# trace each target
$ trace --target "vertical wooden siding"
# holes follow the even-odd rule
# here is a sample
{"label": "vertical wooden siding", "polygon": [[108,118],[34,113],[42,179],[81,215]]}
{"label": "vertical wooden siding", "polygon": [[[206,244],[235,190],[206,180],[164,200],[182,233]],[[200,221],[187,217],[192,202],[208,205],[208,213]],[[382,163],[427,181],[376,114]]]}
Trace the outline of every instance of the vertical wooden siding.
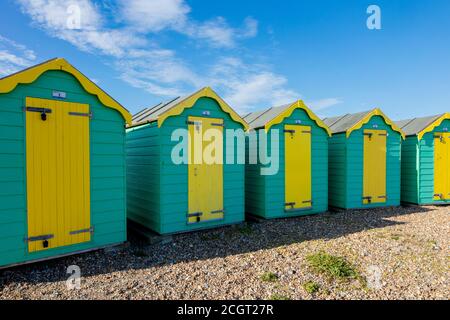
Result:
{"label": "vertical wooden siding", "polygon": [[[104,107],[95,96],[86,93],[74,77],[62,71],[47,71],[32,84],[26,85],[19,85],[13,92],[0,95],[0,266],[25,262],[122,242],[126,240],[125,187],[125,142],[124,121],[120,113],[115,110]],[[91,149],[91,222],[95,230],[92,241],[87,243],[52,249],[47,251],[29,254],[24,239],[27,235],[25,140],[25,121],[23,109],[27,96],[45,99],[52,99],[52,90],[64,91],[68,93],[65,101],[89,104],[94,115],[90,123]]]}

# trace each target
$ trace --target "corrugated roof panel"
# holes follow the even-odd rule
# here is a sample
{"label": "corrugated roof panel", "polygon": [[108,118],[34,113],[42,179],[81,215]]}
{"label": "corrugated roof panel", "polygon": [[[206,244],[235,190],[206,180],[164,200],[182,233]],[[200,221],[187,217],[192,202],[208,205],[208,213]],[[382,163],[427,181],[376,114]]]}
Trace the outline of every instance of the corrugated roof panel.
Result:
{"label": "corrugated roof panel", "polygon": [[184,99],[185,98],[178,97],[176,98],[163,103],[160,103],[154,106],[155,107],[147,108],[143,113],[142,110],[138,116],[138,114],[134,117],[133,118],[133,124],[136,124],[140,122],[151,121],[156,120],[159,115],[167,111],[174,106],[180,101]]}
{"label": "corrugated roof panel", "polygon": [[145,108],[143,109],[134,115],[132,117],[133,122],[144,113],[150,108]]}
{"label": "corrugated roof panel", "polygon": [[352,127],[360,121],[368,114],[372,111],[363,111],[365,112],[361,112],[352,114],[348,114],[336,117],[328,118],[324,119],[323,121],[328,125],[334,135],[334,133],[339,133],[346,132]]}
{"label": "corrugated roof panel", "polygon": [[425,129],[434,122],[440,118],[443,114],[432,116],[427,117],[417,118],[407,120],[397,121],[396,124],[401,127],[401,129],[405,132],[406,136],[416,135],[418,134]]}
{"label": "corrugated roof panel", "polygon": [[275,107],[252,113],[245,119],[250,126],[250,128],[254,129],[263,127],[269,122],[275,118],[284,111],[292,105],[290,104],[286,105],[280,106],[279,107]]}

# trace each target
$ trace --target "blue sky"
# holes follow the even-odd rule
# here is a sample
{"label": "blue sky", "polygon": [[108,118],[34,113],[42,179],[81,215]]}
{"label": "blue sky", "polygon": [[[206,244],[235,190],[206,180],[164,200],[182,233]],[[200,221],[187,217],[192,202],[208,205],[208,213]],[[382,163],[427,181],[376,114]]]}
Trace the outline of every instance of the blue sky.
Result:
{"label": "blue sky", "polygon": [[[321,116],[328,116],[361,111],[380,106],[394,120],[450,112],[450,0],[392,0],[388,1],[338,0],[305,0],[301,1],[247,0],[208,1],[204,0],[122,0],[112,1],[76,0],[5,0],[0,6],[0,75],[4,75],[57,56],[65,58],[95,81],[133,113],[140,109],[177,96],[191,93],[203,86],[211,86],[233,107],[242,113],[302,99]],[[367,7],[373,3],[381,8],[381,30],[369,30],[366,25]],[[75,29],[67,27],[75,22],[80,22]]]}

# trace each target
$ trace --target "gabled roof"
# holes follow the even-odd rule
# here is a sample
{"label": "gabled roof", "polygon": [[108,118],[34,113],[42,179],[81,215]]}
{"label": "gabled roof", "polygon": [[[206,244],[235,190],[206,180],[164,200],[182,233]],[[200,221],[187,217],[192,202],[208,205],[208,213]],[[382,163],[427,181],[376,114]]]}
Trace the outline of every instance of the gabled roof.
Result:
{"label": "gabled roof", "polygon": [[126,109],[88,78],[64,59],[62,58],[55,58],[10,75],[0,79],[0,93],[8,93],[12,91],[20,84],[28,84],[33,82],[46,71],[53,70],[59,70],[67,72],[76,78],[84,89],[89,93],[97,96],[100,101],[107,107],[117,110],[123,117],[127,123],[131,123],[131,115]]}
{"label": "gabled roof", "polygon": [[180,115],[184,110],[193,107],[199,98],[207,97],[215,100],[223,111],[229,114],[234,121],[241,123],[246,131],[248,128],[248,124],[224,101],[209,87],[205,87],[191,95],[183,97],[178,97],[169,101],[164,103],[160,103],[155,106],[141,110],[141,111],[133,116],[132,121],[134,127],[143,124],[158,121],[158,126],[159,128],[168,117]]}
{"label": "gabled roof", "polygon": [[322,128],[331,136],[331,131],[325,123],[319,118],[305,105],[303,101],[299,100],[296,102],[278,107],[274,107],[258,111],[248,114],[243,119],[248,122],[251,129],[258,129],[263,128],[267,131],[274,125],[281,123],[285,118],[289,117],[293,113],[295,109],[300,109],[305,111],[312,120],[316,122],[318,126]]}
{"label": "gabled roof", "polygon": [[381,116],[388,125],[391,126],[392,130],[399,132],[404,139],[405,137],[404,132],[392,121],[379,109],[377,108],[372,110],[353,114],[346,114],[341,116],[325,118],[323,120],[325,124],[329,126],[333,134],[341,133],[345,133],[348,138],[352,132],[361,128],[364,124],[368,123],[373,116]]}
{"label": "gabled roof", "polygon": [[425,133],[433,131],[435,127],[439,126],[444,120],[450,120],[450,113],[439,114],[439,115],[410,119],[406,120],[396,121],[396,124],[405,132],[406,136],[410,136],[417,135],[420,140]]}

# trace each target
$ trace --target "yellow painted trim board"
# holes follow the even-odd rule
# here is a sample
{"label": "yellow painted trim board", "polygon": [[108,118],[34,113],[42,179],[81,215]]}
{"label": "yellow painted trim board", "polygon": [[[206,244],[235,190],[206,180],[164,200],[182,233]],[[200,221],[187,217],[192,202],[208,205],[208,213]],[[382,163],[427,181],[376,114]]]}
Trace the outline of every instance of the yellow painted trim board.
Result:
{"label": "yellow painted trim board", "polygon": [[285,211],[303,209],[312,207],[312,182],[311,143],[311,127],[298,125],[285,125]]}
{"label": "yellow painted trim board", "polygon": [[[384,130],[364,130],[364,143],[363,186],[363,204],[382,203],[387,202],[386,186],[387,174],[386,170],[387,152],[387,132]],[[370,197],[370,202],[368,198],[368,197]]]}
{"label": "yellow painted trim board", "polygon": [[445,113],[439,118],[432,123],[423,130],[418,133],[418,137],[420,141],[426,133],[431,132],[437,127],[445,120],[450,120],[450,113]]}
{"label": "yellow painted trim board", "polygon": [[[188,224],[224,219],[223,180],[223,119],[195,117],[189,117],[188,160],[189,158],[188,173],[188,214],[197,216],[188,216]],[[216,148],[214,148],[216,157],[219,163],[210,163],[209,159],[205,159],[203,156],[209,154],[210,146],[215,143]],[[213,142],[203,141],[204,137],[208,130],[212,130],[209,133],[219,133],[220,137],[218,140]]]}
{"label": "yellow painted trim board", "polygon": [[[26,107],[43,108],[52,110],[47,115],[46,121],[42,120],[40,112],[26,111],[26,140],[27,206],[28,238],[51,236],[49,239],[28,242],[29,252],[43,251],[54,248],[90,241],[91,237],[89,230],[91,225],[90,216],[90,139],[89,135],[90,117],[75,115],[69,113],[84,114],[89,112],[89,105],[34,98],[26,98]],[[47,240],[47,247],[43,244]]]}
{"label": "yellow painted trim board", "polygon": [[170,117],[180,115],[185,109],[192,108],[199,98],[205,97],[210,98],[216,100],[222,110],[230,115],[231,118],[242,125],[246,131],[250,128],[249,127],[245,120],[244,120],[216,93],[209,87],[205,87],[183,100],[178,103],[168,111],[160,115],[157,120],[158,122],[158,127],[161,127],[165,120]]}
{"label": "yellow painted trim board", "polygon": [[295,110],[298,109],[304,110],[312,120],[316,122],[318,126],[324,129],[330,137],[332,133],[328,126],[318,117],[306,106],[302,100],[298,100],[291,105],[285,110],[276,117],[270,121],[265,125],[265,131],[269,131],[272,126],[282,123],[284,119],[290,117]]}
{"label": "yellow painted trim board", "polygon": [[127,110],[93,82],[74,67],[63,58],[57,58],[29,68],[1,79],[0,80],[0,93],[7,93],[12,91],[20,84],[29,84],[33,82],[46,71],[53,70],[62,70],[74,76],[80,83],[85,90],[89,93],[97,96],[100,101],[107,107],[117,110],[123,117],[128,124],[131,124],[132,120],[132,116]]}
{"label": "yellow painted trim board", "polygon": [[433,199],[438,201],[442,200],[446,200],[450,199],[450,133],[438,133],[434,138],[434,195]]}
{"label": "yellow painted trim board", "polygon": [[368,123],[373,116],[381,116],[388,125],[395,131],[396,131],[401,134],[402,138],[405,139],[405,135],[403,131],[392,121],[383,113],[380,109],[376,108],[369,113],[362,119],[357,123],[347,130],[346,134],[347,138],[349,137],[352,132],[359,129],[364,125]]}

